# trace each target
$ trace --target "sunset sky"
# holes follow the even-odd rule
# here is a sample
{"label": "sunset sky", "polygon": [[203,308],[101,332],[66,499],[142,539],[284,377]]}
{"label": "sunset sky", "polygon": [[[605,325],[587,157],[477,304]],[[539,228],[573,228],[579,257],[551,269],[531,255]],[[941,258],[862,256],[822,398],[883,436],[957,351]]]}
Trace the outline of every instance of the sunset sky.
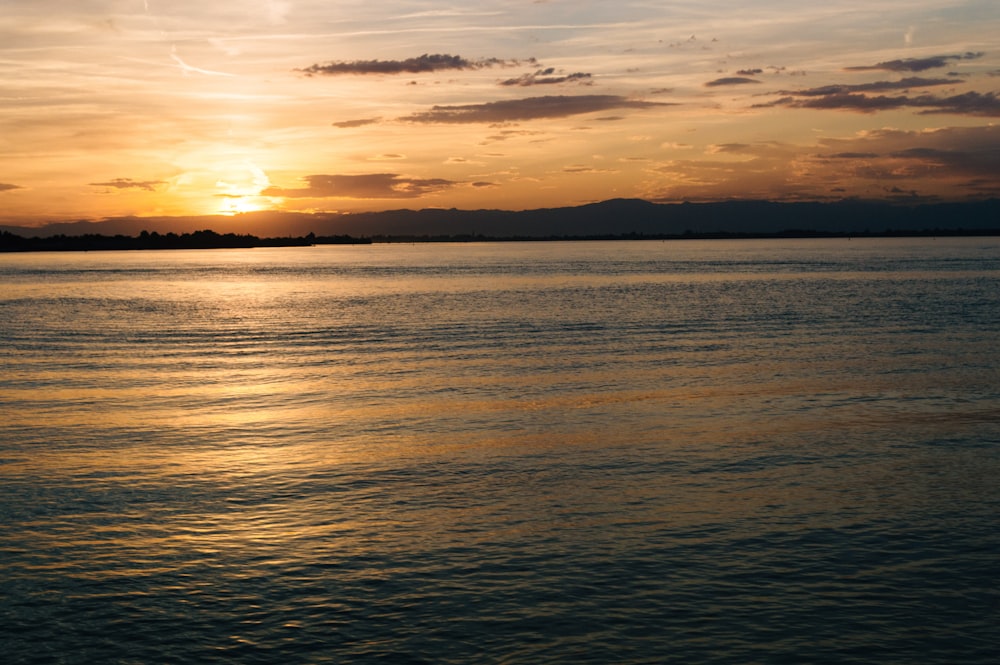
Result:
{"label": "sunset sky", "polygon": [[3,0],[0,16],[0,221],[26,224],[127,215],[199,215],[263,210],[350,211],[437,207],[518,209],[579,204],[621,196],[664,202],[726,199],[827,200],[846,198],[928,200],[1000,197],[1000,2],[983,1],[875,0],[856,2],[580,0],[483,0],[473,3],[390,0],[199,0]]}

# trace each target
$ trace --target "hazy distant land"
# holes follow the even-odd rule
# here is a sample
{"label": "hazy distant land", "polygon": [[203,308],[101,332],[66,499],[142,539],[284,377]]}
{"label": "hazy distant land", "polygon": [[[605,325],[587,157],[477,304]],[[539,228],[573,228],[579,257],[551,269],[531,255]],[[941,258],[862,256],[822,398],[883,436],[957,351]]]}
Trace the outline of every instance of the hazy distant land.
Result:
{"label": "hazy distant land", "polygon": [[168,217],[125,217],[100,220],[53,223],[38,227],[0,225],[0,251],[100,249],[155,249],[284,246],[405,241],[442,241],[577,239],[662,239],[679,238],[928,235],[1000,235],[1000,200],[912,205],[850,201],[832,203],[744,201],[704,203],[659,204],[633,199],[616,199],[583,206],[519,211],[439,209],[403,210],[348,214],[326,213],[259,212],[230,216]]}

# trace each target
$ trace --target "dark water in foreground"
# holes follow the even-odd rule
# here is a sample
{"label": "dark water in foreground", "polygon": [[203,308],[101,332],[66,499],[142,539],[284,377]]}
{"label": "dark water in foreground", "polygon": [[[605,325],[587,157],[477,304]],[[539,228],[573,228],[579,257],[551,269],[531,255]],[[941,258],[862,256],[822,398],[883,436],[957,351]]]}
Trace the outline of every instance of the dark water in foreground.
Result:
{"label": "dark water in foreground", "polygon": [[1000,239],[390,245],[234,251],[6,255],[0,261],[0,651],[9,663],[355,663],[750,663],[994,663],[1000,647]]}

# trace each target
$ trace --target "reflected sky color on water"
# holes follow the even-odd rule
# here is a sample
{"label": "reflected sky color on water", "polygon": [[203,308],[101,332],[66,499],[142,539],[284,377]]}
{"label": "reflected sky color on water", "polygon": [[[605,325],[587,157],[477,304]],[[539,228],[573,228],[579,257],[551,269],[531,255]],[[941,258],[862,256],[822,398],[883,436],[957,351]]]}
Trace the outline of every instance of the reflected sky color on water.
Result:
{"label": "reflected sky color on water", "polygon": [[1000,443],[1000,244],[983,239],[750,241],[387,245],[222,251],[8,255],[0,257],[0,409],[0,613],[4,650],[16,662],[855,662],[988,663],[996,652]]}

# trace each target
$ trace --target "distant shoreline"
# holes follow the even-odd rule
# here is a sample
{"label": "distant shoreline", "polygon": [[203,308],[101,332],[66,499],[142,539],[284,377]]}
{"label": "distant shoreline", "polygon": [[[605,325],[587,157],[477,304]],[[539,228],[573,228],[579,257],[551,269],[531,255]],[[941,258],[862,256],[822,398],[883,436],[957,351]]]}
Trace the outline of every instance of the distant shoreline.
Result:
{"label": "distant shoreline", "polygon": [[[0,225],[0,250],[153,249],[294,246],[318,244],[365,244],[372,242],[506,242],[514,241],[647,239],[651,240],[737,238],[1000,235],[1000,199],[912,204],[848,200],[832,202],[784,202],[740,200],[699,203],[656,203],[639,199],[615,199],[570,207],[523,210],[402,209],[357,213],[265,211],[228,216],[106,218],[96,221],[53,222],[37,227]],[[33,238],[55,238],[39,243]]]}
{"label": "distant shoreline", "polygon": [[263,238],[247,234],[219,234],[210,230],[179,234],[142,233],[137,236],[89,234],[75,236],[63,235],[40,237],[25,237],[5,231],[0,232],[0,252],[7,253],[27,252],[130,251],[142,250],[225,249],[280,247],[304,247],[320,245],[359,245],[405,243],[457,243],[652,240],[656,241],[695,240],[849,238],[1000,237],[1000,228],[972,229],[889,230],[876,232],[843,232],[790,229],[777,232],[686,232],[682,234],[645,234],[641,233],[531,236],[490,236],[471,234],[447,235],[374,235],[370,237],[355,237],[350,235],[285,237]]}

